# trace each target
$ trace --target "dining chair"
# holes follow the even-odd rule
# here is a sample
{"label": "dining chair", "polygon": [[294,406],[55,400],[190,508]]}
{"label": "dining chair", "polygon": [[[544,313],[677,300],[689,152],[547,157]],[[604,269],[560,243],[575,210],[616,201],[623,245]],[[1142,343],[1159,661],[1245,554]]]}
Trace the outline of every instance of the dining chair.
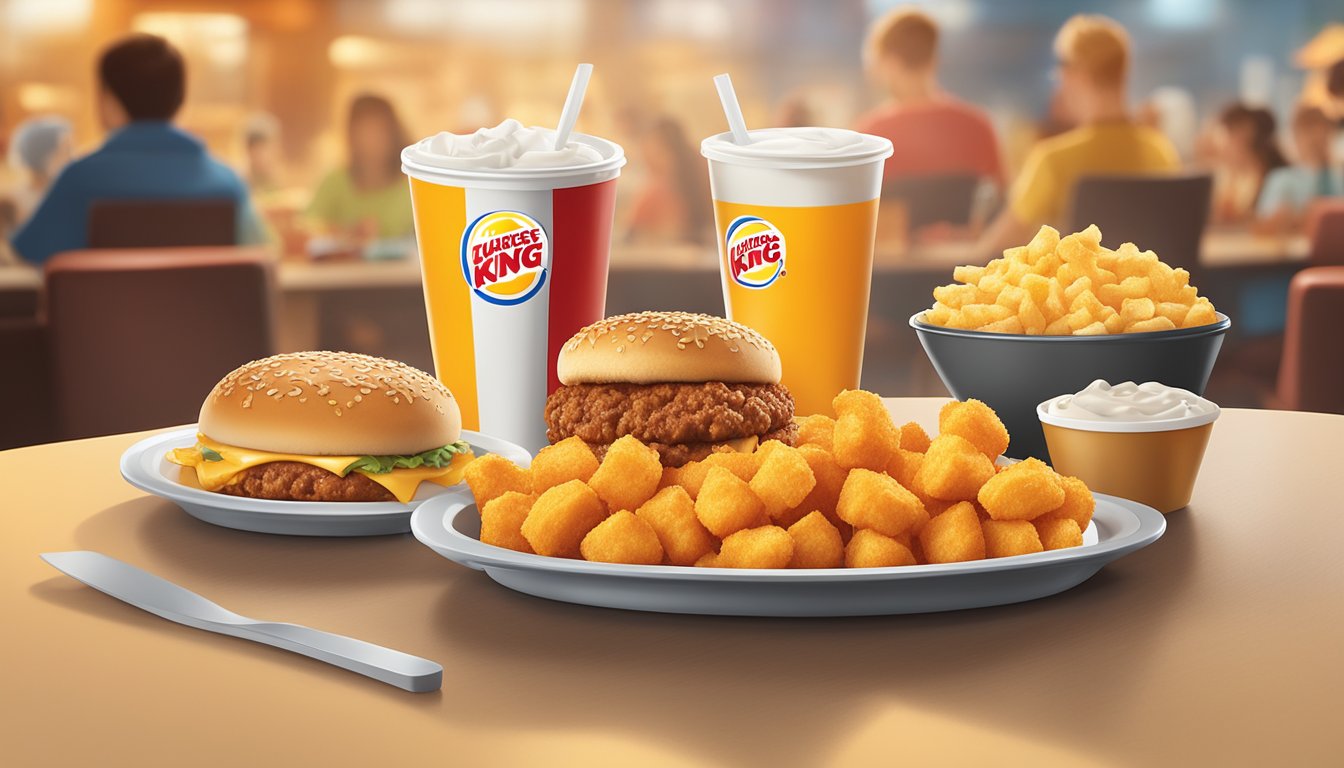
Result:
{"label": "dining chair", "polygon": [[1305,229],[1309,243],[1308,262],[1314,266],[1344,265],[1344,198],[1324,198],[1315,202],[1309,209]]}
{"label": "dining chair", "polygon": [[960,174],[937,174],[897,177],[883,182],[881,197],[883,203],[900,202],[906,210],[906,227],[912,232],[929,225],[943,223],[958,226],[965,226],[971,223],[980,178],[972,173]]}
{"label": "dining chair", "polygon": [[264,248],[175,248],[73,251],[56,255],[45,267],[46,305],[56,431],[61,440],[194,422],[203,398],[223,375],[241,363],[274,353],[275,294],[272,259]]}
{"label": "dining chair", "polygon": [[0,355],[5,373],[0,379],[0,401],[7,404],[4,415],[0,419],[0,450],[46,442],[53,439],[53,421],[51,381],[45,325],[35,316],[0,318]]}
{"label": "dining chair", "polygon": [[1340,329],[1344,327],[1344,266],[1323,266],[1304,269],[1293,278],[1290,287],[1284,347],[1277,383],[1277,398],[1280,406],[1292,410],[1314,411],[1344,414],[1344,345],[1340,341]]}
{"label": "dining chair", "polygon": [[1190,268],[1198,262],[1204,230],[1208,222],[1212,189],[1212,176],[1206,173],[1196,174],[1133,175],[1096,175],[1084,177],[1078,181],[1073,192],[1068,231],[1077,232],[1093,224],[1099,227],[1108,246],[1115,247],[1124,242],[1132,242],[1143,250],[1152,250],[1169,265]]}
{"label": "dining chair", "polygon": [[230,199],[173,200],[142,199],[138,200],[109,200],[95,201],[90,208],[87,235],[88,249],[108,249],[201,246],[231,246],[237,244],[236,203]]}

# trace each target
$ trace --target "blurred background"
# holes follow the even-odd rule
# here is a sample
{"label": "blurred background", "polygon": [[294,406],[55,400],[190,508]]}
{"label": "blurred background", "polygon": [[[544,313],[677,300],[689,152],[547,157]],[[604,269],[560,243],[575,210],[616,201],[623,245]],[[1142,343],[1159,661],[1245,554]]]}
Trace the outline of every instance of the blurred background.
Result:
{"label": "blurred background", "polygon": [[[97,149],[107,135],[98,114],[96,61],[103,48],[131,32],[161,35],[181,51],[187,71],[186,100],[175,122],[239,175],[264,226],[263,249],[274,260],[261,330],[278,350],[327,346],[390,356],[432,369],[409,215],[389,216],[385,205],[354,212],[336,192],[339,173],[361,152],[376,154],[438,131],[469,132],[511,116],[528,124],[554,125],[576,62],[597,66],[578,129],[621,143],[630,158],[620,182],[607,312],[668,307],[722,313],[708,186],[699,140],[726,128],[710,78],[730,71],[749,125],[866,126],[902,97],[874,66],[873,24],[899,4],[882,0],[236,0],[0,0],[0,146],[7,161],[0,175],[0,229],[9,240],[23,226],[66,161]],[[887,395],[945,394],[905,323],[958,263],[982,263],[994,255],[980,235],[1003,206],[1034,145],[1076,126],[1059,94],[1055,35],[1075,12],[1103,13],[1126,27],[1132,44],[1126,102],[1133,120],[1165,134],[1184,172],[1212,180],[1199,217],[1177,224],[1193,231],[1192,246],[1158,256],[1191,271],[1195,285],[1235,322],[1208,394],[1225,406],[1338,408],[1337,401],[1295,402],[1281,381],[1293,278],[1307,267],[1344,263],[1344,239],[1328,199],[1343,192],[1333,180],[1344,157],[1343,97],[1331,93],[1332,66],[1344,59],[1344,11],[1336,0],[1120,0],[1079,4],[1054,0],[947,0],[917,4],[938,27],[936,81],[940,89],[982,112],[992,129],[1000,170],[975,178],[974,190],[928,210],[928,192],[883,202],[863,385]],[[54,290],[16,248],[0,256],[0,309],[11,355],[26,352],[52,360],[48,413],[0,429],[0,447],[113,429],[61,415],[63,344]],[[1257,205],[1270,170],[1309,161],[1293,130],[1309,107],[1328,125],[1322,184],[1290,212]],[[109,288],[64,303],[79,322],[152,310]],[[164,325],[164,339],[186,344],[191,330]],[[352,120],[351,103],[372,96],[377,105]],[[35,318],[35,331],[12,330]],[[1338,377],[1324,388],[1344,391]]]}

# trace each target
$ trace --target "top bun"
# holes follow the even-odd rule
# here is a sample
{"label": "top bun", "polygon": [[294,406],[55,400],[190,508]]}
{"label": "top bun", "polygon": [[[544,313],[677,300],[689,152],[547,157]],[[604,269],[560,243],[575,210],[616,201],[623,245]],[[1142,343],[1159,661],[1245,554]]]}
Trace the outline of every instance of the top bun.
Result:
{"label": "top bun", "polygon": [[461,413],[449,390],[435,378],[407,364],[361,354],[319,351],[281,354],[248,363],[226,375],[208,395],[200,411],[199,431],[210,439],[235,446],[271,452],[317,455],[406,455],[431,450],[461,439]]}
{"label": "top bun", "polygon": [[692,382],[720,381],[734,383],[779,383],[781,376],[780,358],[772,344],[755,330],[720,317],[684,312],[651,312],[647,311],[607,318],[584,328],[563,345],[558,357],[557,372],[561,384]]}

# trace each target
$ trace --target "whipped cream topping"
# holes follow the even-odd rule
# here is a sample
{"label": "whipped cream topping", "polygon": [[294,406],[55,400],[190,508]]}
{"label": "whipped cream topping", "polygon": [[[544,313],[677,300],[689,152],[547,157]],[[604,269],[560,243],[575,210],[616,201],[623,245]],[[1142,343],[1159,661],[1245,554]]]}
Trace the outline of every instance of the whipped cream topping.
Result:
{"label": "whipped cream topping", "polygon": [[749,144],[736,144],[730,132],[707,137],[701,144],[702,155],[714,160],[763,161],[813,160],[829,163],[858,160],[863,161],[887,157],[893,152],[891,142],[886,139],[846,129],[819,127],[791,127],[753,130],[747,132],[752,140]]}
{"label": "whipped cream topping", "polygon": [[1052,416],[1085,421],[1114,422],[1149,422],[1166,421],[1215,414],[1220,410],[1214,403],[1187,390],[1164,385],[1158,382],[1125,382],[1113,385],[1099,378],[1077,393],[1063,395],[1048,402],[1044,411]]}
{"label": "whipped cream topping", "polygon": [[422,140],[408,148],[407,155],[416,162],[426,166],[449,169],[476,170],[558,168],[594,164],[605,159],[597,148],[572,140],[559,150],[554,148],[556,133],[554,129],[535,126],[525,126],[515,119],[506,119],[494,127],[482,128],[470,134],[440,133]]}

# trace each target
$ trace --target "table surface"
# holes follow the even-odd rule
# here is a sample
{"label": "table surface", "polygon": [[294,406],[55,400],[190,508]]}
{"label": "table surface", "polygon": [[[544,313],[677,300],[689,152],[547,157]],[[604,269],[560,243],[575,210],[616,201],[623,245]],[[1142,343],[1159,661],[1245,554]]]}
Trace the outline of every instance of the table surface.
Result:
{"label": "table surface", "polygon": [[[657,615],[574,606],[516,594],[435,555],[408,535],[345,540],[267,536],[211,527],[121,481],[116,459],[138,436],[124,435],[0,452],[7,528],[1,539],[0,743],[10,765],[325,764],[459,764],[812,765],[922,759],[1075,765],[1244,764],[1315,765],[1344,752],[1337,697],[1344,684],[1343,518],[1335,471],[1344,416],[1228,409],[1217,423],[1192,506],[1169,516],[1166,536],[1066,593],[1026,604],[934,615],[798,620]],[[441,692],[415,695],[292,654],[171,624],[82,586],[40,562],[38,552],[95,549],[152,571],[247,615],[303,623],[436,659],[446,669]],[[941,399],[890,399],[895,418],[934,425]]]}

